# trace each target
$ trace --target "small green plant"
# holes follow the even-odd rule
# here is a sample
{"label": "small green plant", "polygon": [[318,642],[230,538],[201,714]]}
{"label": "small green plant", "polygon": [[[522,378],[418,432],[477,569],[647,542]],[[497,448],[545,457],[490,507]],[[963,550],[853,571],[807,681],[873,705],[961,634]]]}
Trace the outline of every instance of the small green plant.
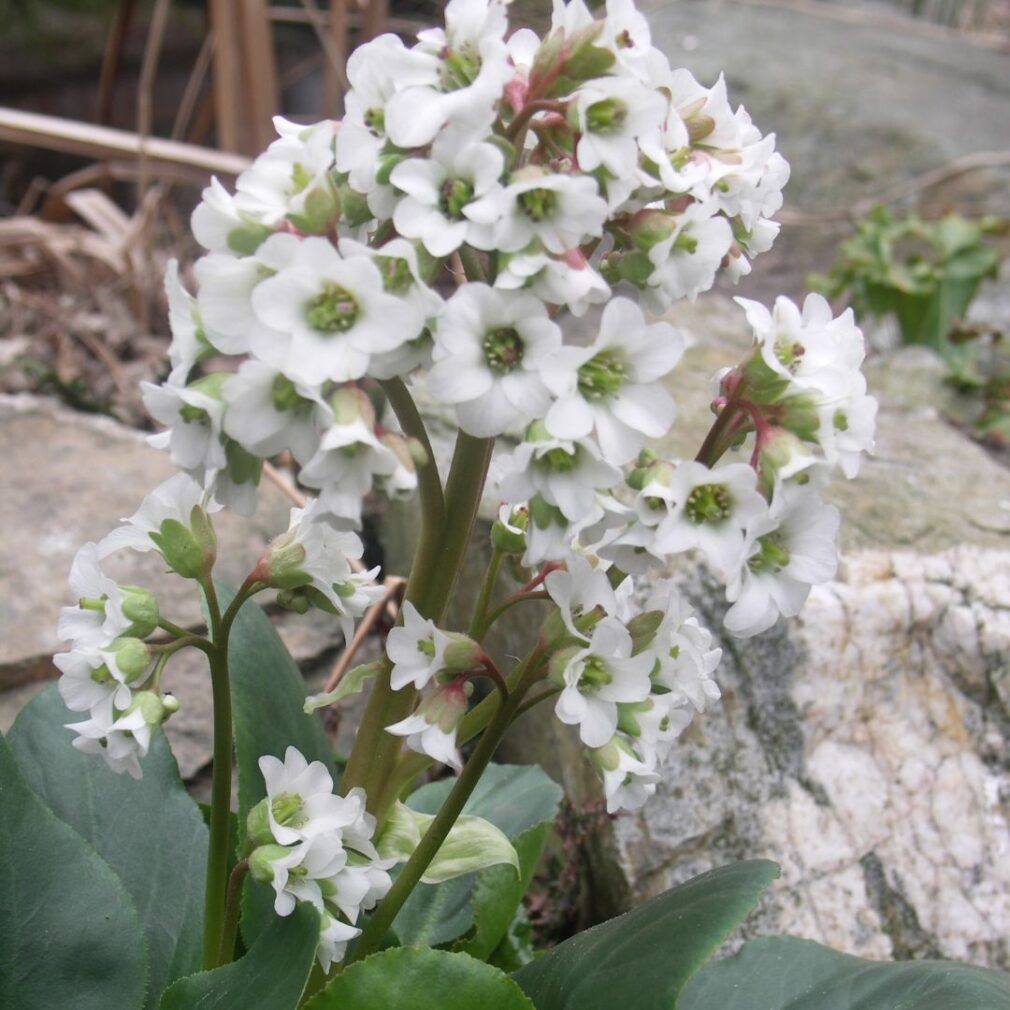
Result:
{"label": "small green plant", "polygon": [[953,214],[929,222],[915,215],[896,219],[881,205],[858,224],[856,234],[840,245],[838,257],[827,274],[808,277],[808,285],[831,299],[846,297],[858,316],[895,317],[904,344],[921,344],[933,348],[949,366],[948,381],[964,393],[977,397],[980,406],[974,422],[980,433],[1003,441],[1010,438],[1010,407],[1007,400],[1010,370],[1001,330],[995,326],[969,324],[964,320],[983,280],[996,277],[1007,250],[1002,246],[1010,228],[1010,220],[991,217],[972,220]]}

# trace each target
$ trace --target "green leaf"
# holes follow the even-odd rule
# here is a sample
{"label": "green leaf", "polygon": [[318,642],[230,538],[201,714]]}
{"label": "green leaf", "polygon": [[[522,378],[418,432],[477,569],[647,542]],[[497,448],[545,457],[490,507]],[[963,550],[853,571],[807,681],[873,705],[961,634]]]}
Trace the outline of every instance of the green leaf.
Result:
{"label": "green leaf", "polygon": [[300,903],[291,915],[283,918],[275,916],[246,954],[240,960],[213,970],[196,974],[176,982],[164,993],[159,1010],[280,1010],[296,1010],[305,988],[314,960],[319,937],[319,915],[311,905]]}
{"label": "green leaf", "polygon": [[377,662],[356,666],[343,676],[334,690],[309,696],[304,700],[303,709],[306,713],[312,713],[319,709],[332,705],[346,697],[359,693],[363,690],[366,682],[377,676],[383,669],[382,664]]}
{"label": "green leaf", "polygon": [[72,1007],[76,1010],[137,1010],[144,1005],[148,967],[140,922],[124,886],[87,841],[50,811],[24,781],[7,741],[0,739],[0,892],[3,910],[3,927],[0,931],[0,1007],[16,1010],[51,1010],[55,1007]]}
{"label": "green leaf", "polygon": [[198,969],[201,960],[204,895],[204,874],[208,837],[199,808],[187,794],[164,734],[156,731],[149,754],[141,762],[144,778],[140,781],[113,772],[100,757],[81,753],[72,746],[73,735],[63,725],[84,717],[67,710],[55,684],[42,691],[20,714],[6,739],[28,785],[49,809],[90,843],[120,879],[138,912],[151,962],[147,1005],[154,1008],[162,991],[174,979]]}
{"label": "green leaf", "polygon": [[380,952],[352,965],[331,981],[325,990],[307,1004],[306,1010],[392,1010],[400,1008],[412,1010],[534,1010],[533,1005],[509,977],[499,970],[463,954],[420,948],[396,948]]}
{"label": "green leaf", "polygon": [[508,932],[542,855],[552,823],[544,822],[525,831],[514,840],[514,846],[519,862],[519,874],[512,873],[510,867],[495,867],[478,875],[472,901],[474,913],[474,935],[460,948],[472,956],[486,961]]}
{"label": "green leaf", "polygon": [[[229,667],[232,697],[239,803],[239,825],[242,830],[249,810],[267,794],[258,765],[260,756],[271,754],[283,760],[287,746],[294,746],[310,761],[319,760],[332,770],[332,755],[320,718],[303,712],[306,693],[304,679],[273,625],[258,605],[248,602],[241,608],[232,628],[229,643]],[[234,590],[217,583],[217,590],[222,607],[227,607],[234,595]]]}
{"label": "green leaf", "polygon": [[764,889],[779,875],[778,865],[763,859],[732,864],[700,875],[628,912],[563,942],[517,972],[514,977],[540,1010],[609,1010],[624,1006],[640,1010],[670,1010],[686,983],[734,927],[753,909]]}
{"label": "green leaf", "polygon": [[[420,879],[429,884],[441,883],[498,864],[508,864],[512,869],[514,878],[519,875],[519,858],[507,836],[487,819],[471,815],[460,815]],[[434,819],[434,815],[419,813],[397,801],[376,844],[381,856],[394,857],[401,861],[409,859]]]}
{"label": "green leaf", "polygon": [[894,963],[868,961],[834,951],[810,941],[789,937],[765,937],[747,943],[737,955],[708,965],[691,981],[676,1006],[678,1010],[816,1010],[1005,1010],[1010,1006],[1010,974],[950,962],[922,961]]}
{"label": "green leaf", "polygon": [[[486,818],[514,842],[525,832],[541,824],[553,823],[563,794],[561,789],[537,766],[489,765],[465,807],[463,813]],[[433,946],[453,940],[467,931],[474,923],[474,889],[480,877],[490,873],[497,881],[506,872],[515,883],[515,872],[510,867],[483,870],[480,875],[471,874],[437,885],[420,884],[411,894],[396,919],[394,929],[403,944],[424,944]],[[423,786],[408,798],[407,803],[413,810],[428,814],[435,814],[451,788],[454,781],[448,779]]]}

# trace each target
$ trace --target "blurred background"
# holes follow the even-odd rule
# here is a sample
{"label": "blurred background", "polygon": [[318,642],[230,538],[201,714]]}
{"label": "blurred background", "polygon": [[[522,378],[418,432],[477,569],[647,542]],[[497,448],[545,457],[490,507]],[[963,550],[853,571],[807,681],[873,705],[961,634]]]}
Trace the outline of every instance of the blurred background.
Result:
{"label": "blurred background", "polygon": [[[719,676],[725,703],[686,738],[659,796],[643,815],[612,821],[601,812],[596,778],[548,714],[517,745],[511,760],[541,760],[570,795],[553,858],[527,907],[543,941],[556,938],[719,862],[759,855],[780,860],[784,878],[749,930],[790,931],[872,957],[952,957],[1010,966],[1010,862],[1007,858],[1010,716],[1010,289],[1007,270],[1010,181],[1010,0],[641,0],[657,47],[708,86],[724,71],[732,103],[742,103],[792,165],[778,241],[736,288],[727,284],[670,314],[693,345],[672,377],[681,415],[666,454],[692,455],[708,424],[708,377],[748,349],[751,337],[729,295],[800,298],[812,287],[855,309],[871,343],[870,390],[881,399],[877,454],[857,481],[831,490],[845,517],[839,578],[814,592],[804,617],[737,650],[729,640]],[[173,469],[136,431],[149,429],[137,383],[165,375],[168,330],[162,278],[168,258],[179,257],[184,277],[200,251],[188,234],[188,217],[211,174],[227,185],[272,138],[271,115],[306,121],[340,114],[347,53],[384,30],[410,37],[442,16],[435,0],[0,0],[0,530],[10,548],[0,553],[0,730],[54,673],[55,614],[66,598],[66,573],[78,544],[102,535]],[[176,674],[184,706],[167,728],[184,777],[198,796],[206,791],[211,750],[206,676],[199,667]],[[252,525],[221,518],[222,555],[239,566],[285,526],[289,499],[266,480]],[[325,680],[343,643],[329,623],[272,615],[313,690]],[[375,518],[365,537],[391,571],[402,571],[414,536],[400,514]],[[691,571],[684,589],[708,625],[718,628],[726,602],[701,573]],[[512,21],[543,31],[551,17],[549,0],[513,0]],[[179,590],[165,586],[165,599],[182,608]]]}

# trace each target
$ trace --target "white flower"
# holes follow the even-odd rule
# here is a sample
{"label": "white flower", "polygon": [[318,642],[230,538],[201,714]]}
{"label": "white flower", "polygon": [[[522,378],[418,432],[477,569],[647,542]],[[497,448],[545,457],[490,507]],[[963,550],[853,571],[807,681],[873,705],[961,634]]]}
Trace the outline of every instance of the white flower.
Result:
{"label": "white flower", "polygon": [[379,568],[357,573],[351,566],[350,559],[361,559],[364,549],[360,538],[354,532],[336,529],[329,523],[325,503],[319,500],[303,508],[291,509],[288,531],[272,541],[265,557],[266,578],[270,585],[283,589],[298,590],[308,586],[320,594],[327,610],[337,615],[346,641],[352,638],[354,620],[362,616],[383,591],[375,582]]}
{"label": "white flower", "polygon": [[327,885],[327,891],[332,880],[346,867],[348,855],[341,843],[339,834],[332,833],[314,836],[310,839],[301,841],[276,856],[271,862],[273,872],[272,883],[275,893],[274,911],[281,916],[291,915],[299,901],[310,903],[321,912],[325,909],[323,885]]}
{"label": "white flower", "polygon": [[810,294],[805,299],[802,311],[788,298],[779,296],[771,313],[760,303],[745,299],[736,299],[745,311],[765,364],[790,384],[786,395],[810,393],[830,399],[846,394],[851,388],[865,357],[865,345],[862,332],[855,323],[851,307],[835,319],[829,304],[820,294]]}
{"label": "white flower", "polygon": [[819,427],[817,433],[817,439],[829,464],[838,464],[847,478],[852,479],[858,475],[864,453],[874,452],[876,423],[878,404],[875,398],[865,394],[865,380],[861,374],[854,377],[852,394],[833,402],[827,401],[818,406]]}
{"label": "white flower", "polygon": [[419,35],[420,42],[413,52],[429,56],[427,83],[406,87],[391,98],[386,109],[385,122],[387,135],[394,144],[406,149],[424,146],[434,140],[440,129],[448,122],[472,135],[485,134],[494,119],[495,105],[512,74],[503,37],[507,26],[504,1],[500,0],[450,0],[445,9],[446,29],[428,29]]}
{"label": "white flower", "polygon": [[600,236],[608,213],[607,203],[599,196],[596,181],[588,176],[553,174],[532,165],[515,174],[507,188],[495,190],[467,206],[466,215],[471,221],[488,226],[490,239],[487,248],[508,252],[523,250],[537,238],[548,252],[560,255],[579,246],[588,239]]}
{"label": "white flower", "polygon": [[258,319],[280,335],[274,339],[254,341],[253,354],[295,379],[314,385],[326,379],[342,382],[362,377],[367,371],[371,355],[389,351],[419,335],[425,321],[413,306],[385,291],[381,272],[369,256],[343,257],[327,240],[311,237],[302,241],[290,265],[262,282],[252,292],[252,305]]}
{"label": "white flower", "polygon": [[270,229],[236,204],[234,196],[227,191],[217,178],[213,177],[209,186],[203,190],[201,202],[193,212],[190,223],[194,236],[200,245],[212,252],[233,256],[251,253],[270,234]]}
{"label": "white flower", "polygon": [[610,287],[597,270],[593,268],[578,249],[568,251],[562,257],[553,257],[545,252],[535,250],[500,256],[499,270],[494,287],[506,290],[524,289],[549,304],[566,306],[576,318],[583,315],[590,305],[606,301],[610,296]]}
{"label": "white flower", "polygon": [[456,734],[459,724],[467,710],[467,684],[456,679],[440,686],[435,693],[424,699],[415,713],[396,723],[385,727],[388,733],[406,737],[406,744],[410,749],[428,756],[459,771],[462,767],[462,761],[456,745]]}
{"label": "white flower", "polygon": [[602,747],[613,737],[618,725],[618,702],[643,702],[649,695],[651,687],[649,673],[653,664],[652,657],[644,654],[632,657],[632,638],[618,619],[607,617],[594,626],[588,646],[571,655],[562,673],[563,688],[555,707],[555,713],[562,722],[579,726],[580,739],[589,747]]}
{"label": "white flower", "polygon": [[398,201],[393,216],[395,226],[400,235],[420,240],[433,256],[445,257],[467,242],[483,250],[491,245],[489,226],[476,224],[467,217],[467,209],[470,204],[501,188],[499,180],[504,170],[504,157],[500,149],[489,143],[469,143],[456,131],[448,128],[434,141],[429,159],[413,158],[402,161],[391,171],[390,182],[406,195]]}
{"label": "white flower", "polygon": [[662,617],[653,637],[642,650],[654,657],[656,664],[652,672],[654,687],[670,692],[670,696],[675,702],[688,701],[698,713],[705,711],[709,703],[720,698],[720,690],[712,675],[721,660],[722,649],[712,647],[712,636],[710,631],[700,625],[691,608],[682,598],[670,580],[664,580],[654,588],[645,604],[644,611],[660,611]]}
{"label": "white flower", "polygon": [[700,462],[686,461],[677,466],[668,489],[670,511],[657,527],[654,544],[656,549],[665,553],[679,553],[696,548],[701,550],[716,569],[723,573],[732,571],[742,545],[745,527],[753,520],[767,514],[767,504],[758,491],[756,473],[749,465],[741,463],[727,464],[710,469]]}
{"label": "white flower", "polygon": [[386,653],[392,663],[391,688],[398,691],[409,684],[420,690],[445,667],[445,651],[452,640],[429,619],[423,618],[411,602],[406,600],[403,609],[404,624],[390,630],[386,642]]}
{"label": "white flower", "polygon": [[81,646],[66,652],[55,655],[52,660],[62,675],[58,682],[59,691],[68,709],[78,712],[89,711],[110,702],[121,711],[126,711],[132,700],[132,692],[125,682],[115,677],[97,649]]}
{"label": "white flower", "polygon": [[238,210],[272,227],[289,218],[301,225],[319,214],[312,201],[328,201],[331,211],[336,212],[336,202],[329,176],[334,163],[335,124],[328,119],[307,127],[274,116],[274,126],[280,136],[237,178],[235,204]]}
{"label": "white flower", "polygon": [[112,770],[118,774],[125,772],[135,779],[142,779],[142,773],[139,761],[149,750],[152,728],[139,707],[117,715],[112,695],[91,709],[91,718],[80,723],[66,724],[65,728],[72,730],[78,735],[72,742],[74,747],[84,753],[101,755]]}
{"label": "white flower", "polygon": [[206,329],[206,338],[217,350],[230,355],[247,353],[253,346],[269,346],[273,342],[283,340],[283,336],[263,323],[252,309],[252,293],[260,283],[286,267],[294,260],[302,241],[297,235],[282,232],[270,236],[250,255],[239,258],[233,255],[213,253],[198,260],[193,269],[200,284],[197,299],[200,315]]}
{"label": "white flower", "polygon": [[333,794],[333,780],[327,768],[319,761],[308,762],[294,746],[288,746],[283,761],[271,755],[260,756],[258,763],[266,788],[266,808],[271,832],[279,844],[289,845],[329,834],[354,824],[362,815],[357,801]]}
{"label": "white flower", "polygon": [[815,491],[800,485],[786,484],[777,486],[767,515],[754,517],[748,525],[739,565],[727,582],[727,597],[733,604],[724,618],[727,629],[738,637],[750,637],[772,627],[780,614],[789,618],[798,614],[809,593],[811,585],[827,581],[834,576],[837,565],[836,537],[840,522],[838,510],[820,500]]}
{"label": "white flower", "polygon": [[643,291],[643,300],[648,308],[655,313],[666,311],[674,302],[684,298],[695,299],[698,294],[711,288],[718,270],[733,243],[732,227],[725,218],[713,215],[713,208],[703,203],[693,203],[675,219],[676,226],[669,236],[649,249],[649,257],[654,267]]}
{"label": "white flower", "polygon": [[253,455],[266,458],[288,449],[299,463],[305,464],[318,449],[320,440],[319,430],[327,413],[319,387],[293,381],[269,366],[254,360],[247,360],[240,367],[237,373],[226,380],[222,392],[227,406],[223,421],[224,432]]}
{"label": "white flower", "polygon": [[560,508],[566,519],[580,521],[594,508],[597,489],[612,487],[622,479],[620,469],[604,461],[596,444],[590,439],[560,439],[550,436],[542,422],[534,422],[523,441],[502,464],[503,470],[499,485],[501,498],[511,501],[527,500],[538,493],[550,504]]}
{"label": "white flower", "polygon": [[639,157],[638,138],[651,133],[658,133],[665,117],[668,102],[660,93],[631,78],[603,77],[590,81],[574,93],[574,110],[579,139],[575,150],[580,169],[589,173],[601,167],[617,177],[632,175],[637,168]]}
{"label": "white flower", "polygon": [[594,566],[583,556],[575,554],[568,560],[566,569],[551,571],[544,581],[544,587],[558,608],[567,629],[576,637],[588,641],[591,636],[579,629],[578,622],[598,609],[606,616],[620,616],[617,597],[605,570]]}
{"label": "white flower", "polygon": [[88,542],[78,550],[73,561],[69,578],[70,590],[79,601],[86,601],[89,605],[62,608],[57,627],[58,638],[82,646],[103,646],[127,631],[132,622],[123,613],[123,594],[118,585],[104,574],[100,566],[100,554],[96,544]]}
{"label": "white flower", "polygon": [[97,546],[99,558],[103,558],[118,550],[127,548],[144,552],[158,548],[151,535],[160,533],[164,522],[171,519],[189,529],[194,509],[199,508],[212,514],[220,509],[220,505],[208,501],[208,493],[190,476],[180,472],[159,485],[146,496],[141,506],[134,515],[122,521],[128,525],[119,527],[102,539]]}
{"label": "white flower", "polygon": [[608,304],[601,317],[599,334],[589,347],[565,347],[544,365],[544,383],[558,398],[546,415],[545,422],[549,432],[560,438],[575,439],[585,437],[595,429],[604,458],[617,466],[632,459],[647,437],[662,437],[673,422],[675,405],[658,380],[677,363],[683,351],[683,337],[667,323],[646,324],[641,308],[625,298],[617,298]]}
{"label": "white flower", "polygon": [[479,283],[469,283],[458,290],[437,322],[433,355],[435,363],[427,377],[432,393],[440,400],[455,405],[460,428],[472,435],[483,438],[498,435],[515,425],[543,415],[551,397],[540,376],[548,357],[561,346],[561,330],[548,318],[545,306],[534,297],[500,292]]}
{"label": "white flower", "polygon": [[173,372],[163,385],[141,382],[143,401],[148,413],[169,430],[147,437],[153,447],[168,449],[173,463],[181,469],[196,473],[208,469],[221,469],[227,464],[222,436],[225,405],[221,397],[221,388],[227,377],[226,373],[212,373],[186,386],[182,372]]}
{"label": "white flower", "polygon": [[169,322],[172,338],[168,353],[173,372],[185,378],[207,347],[195,300],[183,286],[179,276],[178,261],[173,258],[168,263],[165,275],[165,288],[169,312]]}
{"label": "white flower", "polygon": [[347,944],[350,940],[360,935],[361,930],[344,922],[337,918],[324,912],[321,918],[321,929],[317,954],[318,959],[323,971],[328,973],[333,964],[342,961],[345,955]]}
{"label": "white flower", "polygon": [[644,761],[636,754],[632,744],[620,736],[615,736],[601,748],[593,752],[591,758],[602,773],[608,813],[615,813],[620,810],[639,810],[655,792],[660,776],[656,771],[654,762]]}

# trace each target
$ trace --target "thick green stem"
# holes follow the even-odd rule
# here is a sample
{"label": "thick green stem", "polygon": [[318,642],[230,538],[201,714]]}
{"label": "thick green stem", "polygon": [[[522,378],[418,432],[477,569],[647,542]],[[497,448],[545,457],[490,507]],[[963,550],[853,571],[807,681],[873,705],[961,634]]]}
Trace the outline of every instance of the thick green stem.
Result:
{"label": "thick green stem", "polygon": [[209,969],[217,966],[224,923],[228,864],[229,824],[232,772],[232,735],[231,698],[227,657],[227,641],[225,638],[210,654],[213,703],[213,768],[210,822],[210,835],[206,874],[206,882],[203,968]]}
{"label": "thick green stem", "polygon": [[448,835],[491,759],[521,699],[521,694],[517,693],[501,704],[461,774],[414,852],[398,876],[387,896],[378,907],[355,946],[349,962],[358,961],[377,950],[403,904],[422,876]]}
{"label": "thick green stem", "polygon": [[[436,548],[428,552],[429,530],[424,530],[412,566],[405,597],[423,614],[441,624],[472,530],[482,493],[493,442],[460,433],[446,487],[444,521],[438,534]],[[385,732],[385,727],[405,718],[413,709],[417,693],[412,687],[393,692],[389,682],[390,665],[387,658],[385,671],[376,680],[341,782],[341,791],[346,794],[352,787],[361,786],[365,789],[370,811],[381,818],[391,800],[383,804],[387,785],[398,762],[402,740]]]}
{"label": "thick green stem", "polygon": [[224,919],[217,961],[219,965],[228,964],[234,959],[234,952],[240,914],[242,885],[249,868],[248,857],[238,862],[232,870],[228,883]]}
{"label": "thick green stem", "polygon": [[495,548],[486,571],[478,598],[468,630],[469,637],[479,641],[485,632],[485,619],[492,594],[504,555],[501,551]]}

